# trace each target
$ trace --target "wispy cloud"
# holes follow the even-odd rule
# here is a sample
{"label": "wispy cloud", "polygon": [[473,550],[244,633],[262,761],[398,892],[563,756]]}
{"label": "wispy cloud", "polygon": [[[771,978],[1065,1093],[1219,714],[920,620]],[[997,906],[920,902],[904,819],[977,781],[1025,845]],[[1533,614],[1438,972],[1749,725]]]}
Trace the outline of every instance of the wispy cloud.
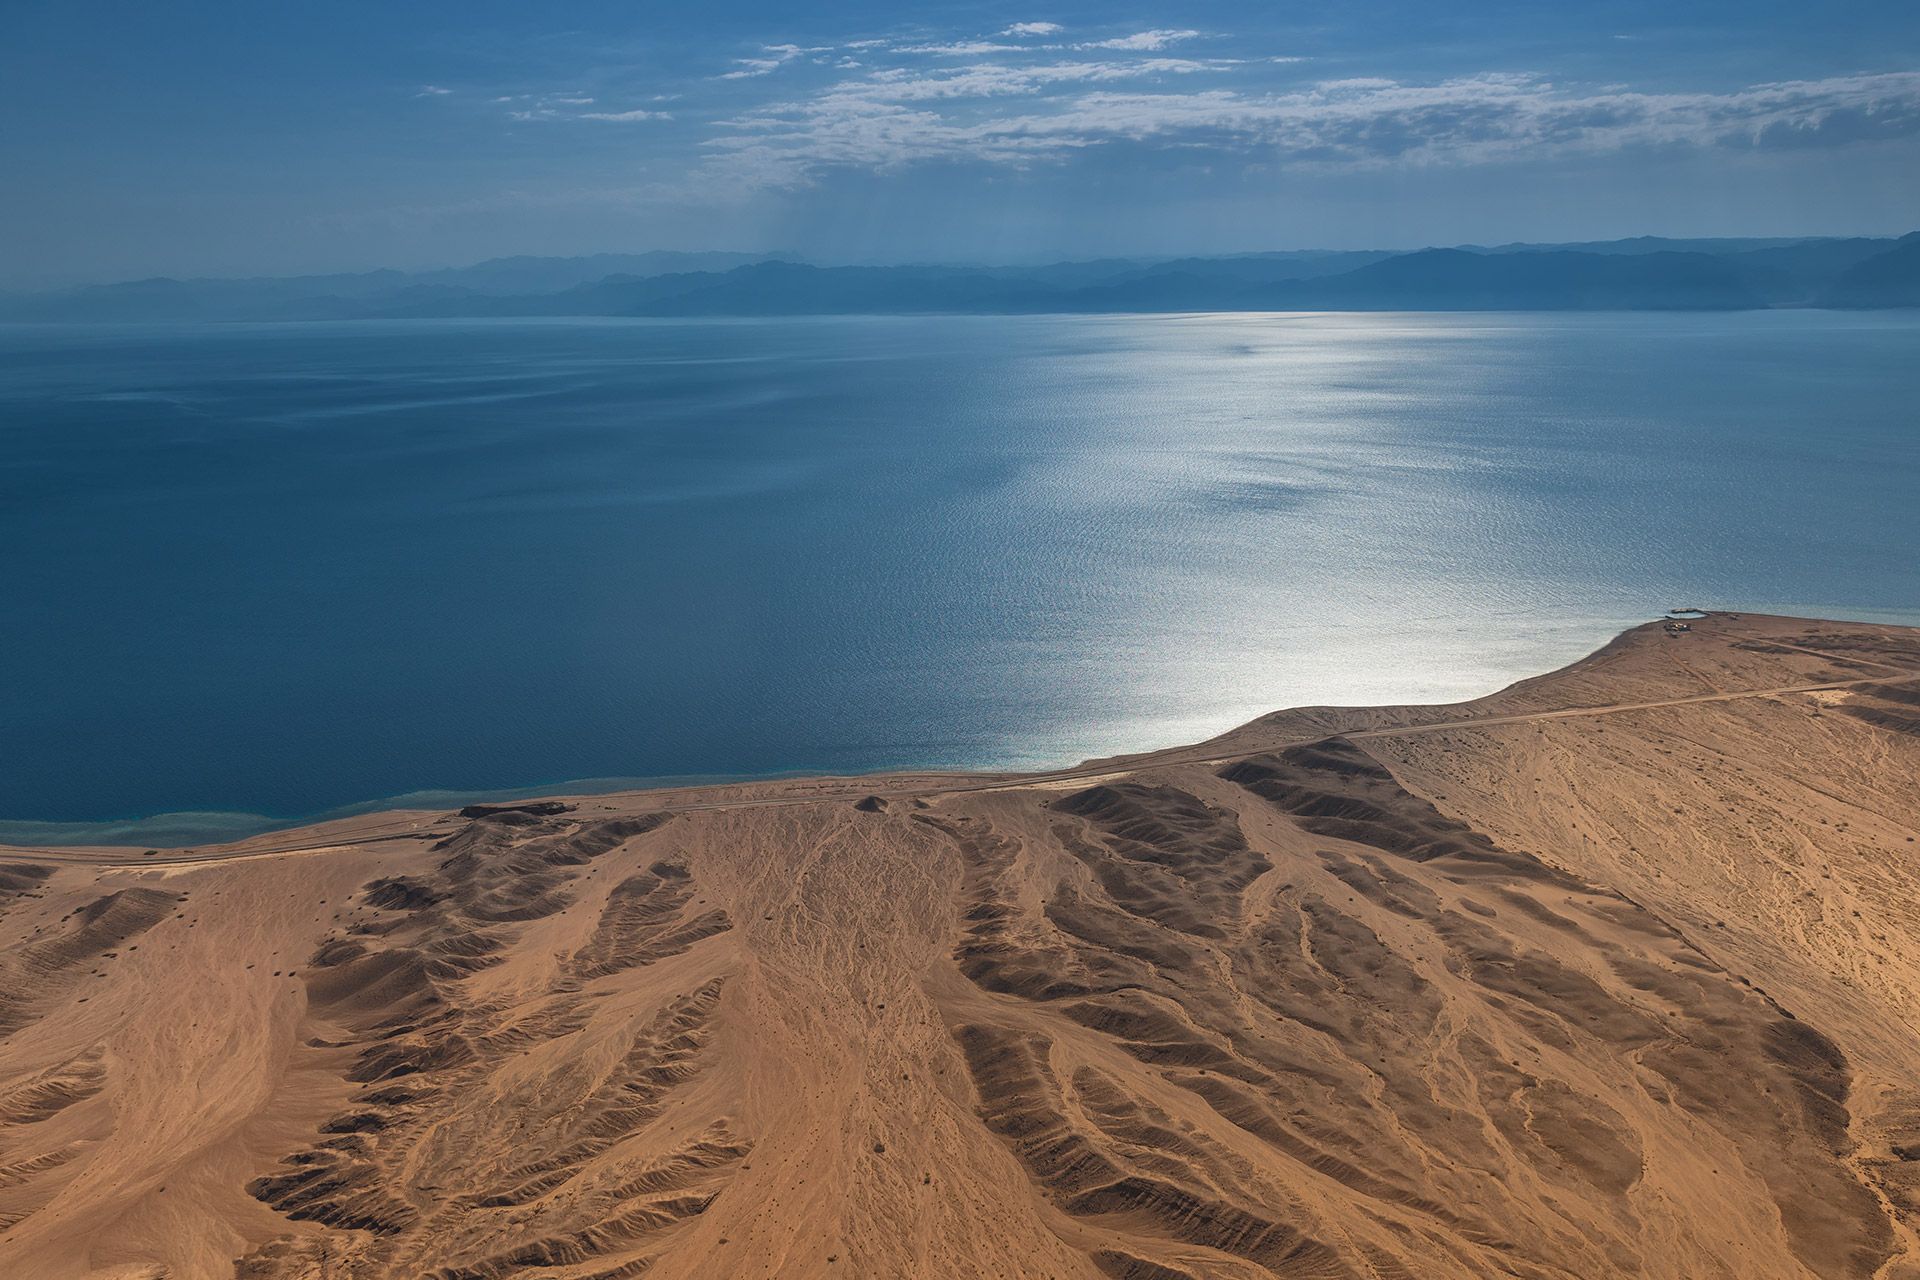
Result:
{"label": "wispy cloud", "polygon": [[1650,147],[1780,149],[1920,134],[1920,71],[1762,84],[1724,93],[1651,93],[1616,87],[1580,91],[1528,74],[1492,73],[1421,84],[1382,78],[1328,80],[1283,92],[1183,83],[1203,73],[1225,71],[1235,64],[1159,58],[1019,65],[989,62],[941,70],[890,69],[829,86],[811,97],[777,103],[725,122],[726,134],[708,142],[717,163],[739,178],[781,186],[804,183],[826,168],[851,167],[884,170],[936,159],[1016,167],[1058,161],[1097,147],[1126,144],[1195,149],[1223,162],[1335,167],[1460,164]]}
{"label": "wispy cloud", "polygon": [[1131,51],[1156,51],[1164,49],[1173,43],[1197,38],[1201,33],[1195,30],[1154,29],[1105,40],[1084,43],[1078,47],[1089,49]]}
{"label": "wispy cloud", "polygon": [[890,103],[940,99],[978,99],[1031,95],[1066,86],[1168,76],[1183,76],[1226,69],[1227,65],[1171,57],[1125,61],[1059,61],[1018,65],[988,63],[930,72],[891,67],[874,73],[863,81],[843,83],[815,98],[813,106],[831,109],[842,106],[857,110],[859,102]]}
{"label": "wispy cloud", "polygon": [[807,54],[833,52],[833,46],[802,47],[789,43],[763,46],[764,56],[735,59],[735,69],[721,74],[718,78],[724,80],[733,80],[753,78],[769,74],[784,65]]}
{"label": "wispy cloud", "polygon": [[429,84],[421,86],[414,95],[416,98],[423,97],[429,97],[444,96],[452,94],[453,90],[441,86]]}
{"label": "wispy cloud", "polygon": [[[491,99],[515,121],[641,124],[679,120],[673,128],[607,132],[704,155],[705,160],[649,163],[661,181],[707,191],[802,187],[833,171],[890,172],[929,162],[1032,170],[1112,148],[1146,148],[1203,164],[1218,172],[1474,165],[1650,149],[1783,151],[1920,135],[1920,72],[1863,73],[1706,92],[1647,91],[1628,85],[1568,84],[1540,74],[1499,71],[1424,80],[1379,77],[1313,78],[1298,58],[1234,44],[1235,57],[1202,56],[1222,34],[1159,27],[1090,40],[1063,41],[1061,24],[1035,21],[1006,25],[996,36],[922,31],[819,45],[771,43],[742,50],[728,68],[690,69],[686,100],[669,112],[638,76],[597,67],[541,94],[513,93]],[[753,81],[789,66],[792,71],[761,83],[719,90],[712,80]]]}
{"label": "wispy cloud", "polygon": [[612,112],[604,111],[579,113],[576,118],[583,120],[610,122],[637,122],[659,120],[670,120],[674,117],[670,113],[640,109],[630,109],[624,111]]}
{"label": "wispy cloud", "polygon": [[983,41],[957,41],[955,42],[907,45],[897,46],[893,52],[908,55],[922,55],[946,57],[959,56],[978,56],[996,53],[1022,52],[1021,46]]}

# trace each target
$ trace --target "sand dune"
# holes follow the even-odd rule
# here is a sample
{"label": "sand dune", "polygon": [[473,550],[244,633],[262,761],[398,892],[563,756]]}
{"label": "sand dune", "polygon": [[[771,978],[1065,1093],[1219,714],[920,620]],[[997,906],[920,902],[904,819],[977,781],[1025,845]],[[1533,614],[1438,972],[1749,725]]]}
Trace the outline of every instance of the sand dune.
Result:
{"label": "sand dune", "polygon": [[899,776],[595,796],[548,807],[385,814],[198,850],[7,850],[0,857],[0,1275],[55,1279],[833,1277],[1185,1280],[1267,1277],[1920,1277],[1920,630],[1716,614],[1681,635],[1640,627],[1575,666],[1462,706],[1286,710],[1202,744],[1033,777]]}

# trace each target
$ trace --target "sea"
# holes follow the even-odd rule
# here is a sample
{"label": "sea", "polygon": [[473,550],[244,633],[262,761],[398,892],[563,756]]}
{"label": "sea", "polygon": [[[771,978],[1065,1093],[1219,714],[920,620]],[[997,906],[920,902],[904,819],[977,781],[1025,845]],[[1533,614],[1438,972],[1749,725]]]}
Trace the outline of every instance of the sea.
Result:
{"label": "sea", "polygon": [[1408,314],[471,321],[112,327],[0,326],[0,842],[196,843],[383,805],[701,780],[914,768],[1034,768],[1196,740],[1281,706],[1458,701],[1579,658],[1623,628],[1684,606],[1920,622],[1920,312],[1719,314]]}

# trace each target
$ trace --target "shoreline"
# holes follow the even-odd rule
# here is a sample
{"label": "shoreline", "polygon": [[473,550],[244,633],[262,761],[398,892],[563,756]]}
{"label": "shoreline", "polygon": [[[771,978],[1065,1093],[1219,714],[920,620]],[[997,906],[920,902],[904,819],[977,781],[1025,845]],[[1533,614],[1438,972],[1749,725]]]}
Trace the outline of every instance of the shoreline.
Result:
{"label": "shoreline", "polygon": [[[1378,700],[1362,695],[1342,704],[1254,701],[1201,730],[1200,736],[1144,733],[1138,735],[1088,732],[1090,754],[1002,750],[999,759],[974,763],[908,762],[844,769],[803,764],[768,771],[566,776],[493,788],[426,787],[355,799],[296,814],[273,814],[247,808],[185,808],[80,819],[0,818],[0,851],[10,847],[173,847],[235,843],[277,833],[397,810],[456,808],[470,803],[746,785],[820,778],[857,779],[895,776],[1056,773],[1091,761],[1167,750],[1167,743],[1206,740],[1289,705],[1402,706],[1452,706],[1491,696],[1516,683],[1571,665],[1623,632],[1659,615],[1591,610],[1556,617],[1554,643],[1537,645],[1547,666],[1508,660],[1516,656],[1495,643],[1467,674],[1436,671],[1424,683],[1442,696]],[[1133,738],[1099,751],[1100,739]],[[1318,699],[1322,689],[1305,690]],[[1517,620],[1501,617],[1501,626]]]}
{"label": "shoreline", "polygon": [[[1553,684],[1642,637],[1659,637],[1671,616],[1700,613],[1692,625],[1710,634],[1729,625],[1758,633],[1816,625],[1913,630],[1909,624],[1688,608],[1628,627],[1597,648],[1561,667],[1521,678],[1479,698],[1455,702],[1383,705],[1315,705],[1276,709],[1202,741],[1085,759],[1053,770],[899,769],[837,774],[795,771],[741,777],[677,776],[654,779],[602,778],[478,792],[420,791],[281,822],[261,815],[169,814],[124,822],[11,824],[78,827],[89,832],[163,823],[169,818],[258,816],[266,825],[225,839],[112,841],[44,839],[0,842],[0,858],[108,865],[180,865],[328,849],[427,836],[427,829],[464,806],[564,800],[574,807],[662,813],[845,800],[1043,787],[1165,765],[1219,763],[1247,753],[1240,740],[1259,734],[1261,727],[1298,718],[1325,729],[1293,740],[1300,743],[1332,735],[1366,737],[1501,722],[1505,718],[1483,711],[1453,719],[1431,719],[1436,712],[1468,712],[1523,695],[1530,687]],[[1549,710],[1535,715],[1609,714],[1653,706],[1831,690],[1852,684],[1920,677],[1919,671],[1885,672],[1791,686],[1725,691],[1633,704]]]}
{"label": "shoreline", "polygon": [[[353,799],[294,814],[274,814],[246,808],[187,808],[79,819],[0,818],[0,848],[173,847],[228,844],[395,810],[454,808],[464,805],[565,795],[577,796],[759,784],[822,777],[857,779],[896,775],[1056,772],[1090,760],[1165,750],[1164,742],[1197,738],[1141,735],[1140,745],[1085,756],[1006,752],[1008,758],[971,764],[906,763],[847,769],[800,765],[768,771],[573,776],[488,788],[427,787]],[[1363,697],[1333,705],[1364,706],[1463,705],[1561,669],[1643,622],[1628,613],[1579,611],[1569,616],[1556,615],[1552,629],[1561,643],[1541,646],[1546,662],[1565,657],[1554,666],[1521,665],[1507,660],[1516,656],[1495,645],[1473,673],[1492,679],[1473,688],[1464,673],[1451,678],[1439,671],[1425,683],[1448,691],[1469,684],[1464,696],[1379,700]],[[1753,614],[1811,619],[1846,618],[1866,624],[1920,626],[1920,611],[1788,601],[1772,604]],[[1204,734],[1225,733],[1286,703],[1256,702]],[[1662,615],[1636,615],[1655,622]]]}

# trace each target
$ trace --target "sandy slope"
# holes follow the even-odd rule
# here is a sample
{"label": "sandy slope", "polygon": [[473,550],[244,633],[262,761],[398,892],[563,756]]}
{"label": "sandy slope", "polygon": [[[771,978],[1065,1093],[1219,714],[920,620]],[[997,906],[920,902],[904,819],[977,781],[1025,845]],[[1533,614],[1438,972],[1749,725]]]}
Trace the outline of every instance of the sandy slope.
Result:
{"label": "sandy slope", "polygon": [[386,814],[204,851],[13,851],[0,861],[0,1275],[40,1277],[1133,1277],[1920,1277],[1920,631],[1717,615],[1681,637],[1642,627],[1576,666],[1465,706],[1284,711],[1205,744],[1038,777],[827,780],[585,798],[560,814]]}

